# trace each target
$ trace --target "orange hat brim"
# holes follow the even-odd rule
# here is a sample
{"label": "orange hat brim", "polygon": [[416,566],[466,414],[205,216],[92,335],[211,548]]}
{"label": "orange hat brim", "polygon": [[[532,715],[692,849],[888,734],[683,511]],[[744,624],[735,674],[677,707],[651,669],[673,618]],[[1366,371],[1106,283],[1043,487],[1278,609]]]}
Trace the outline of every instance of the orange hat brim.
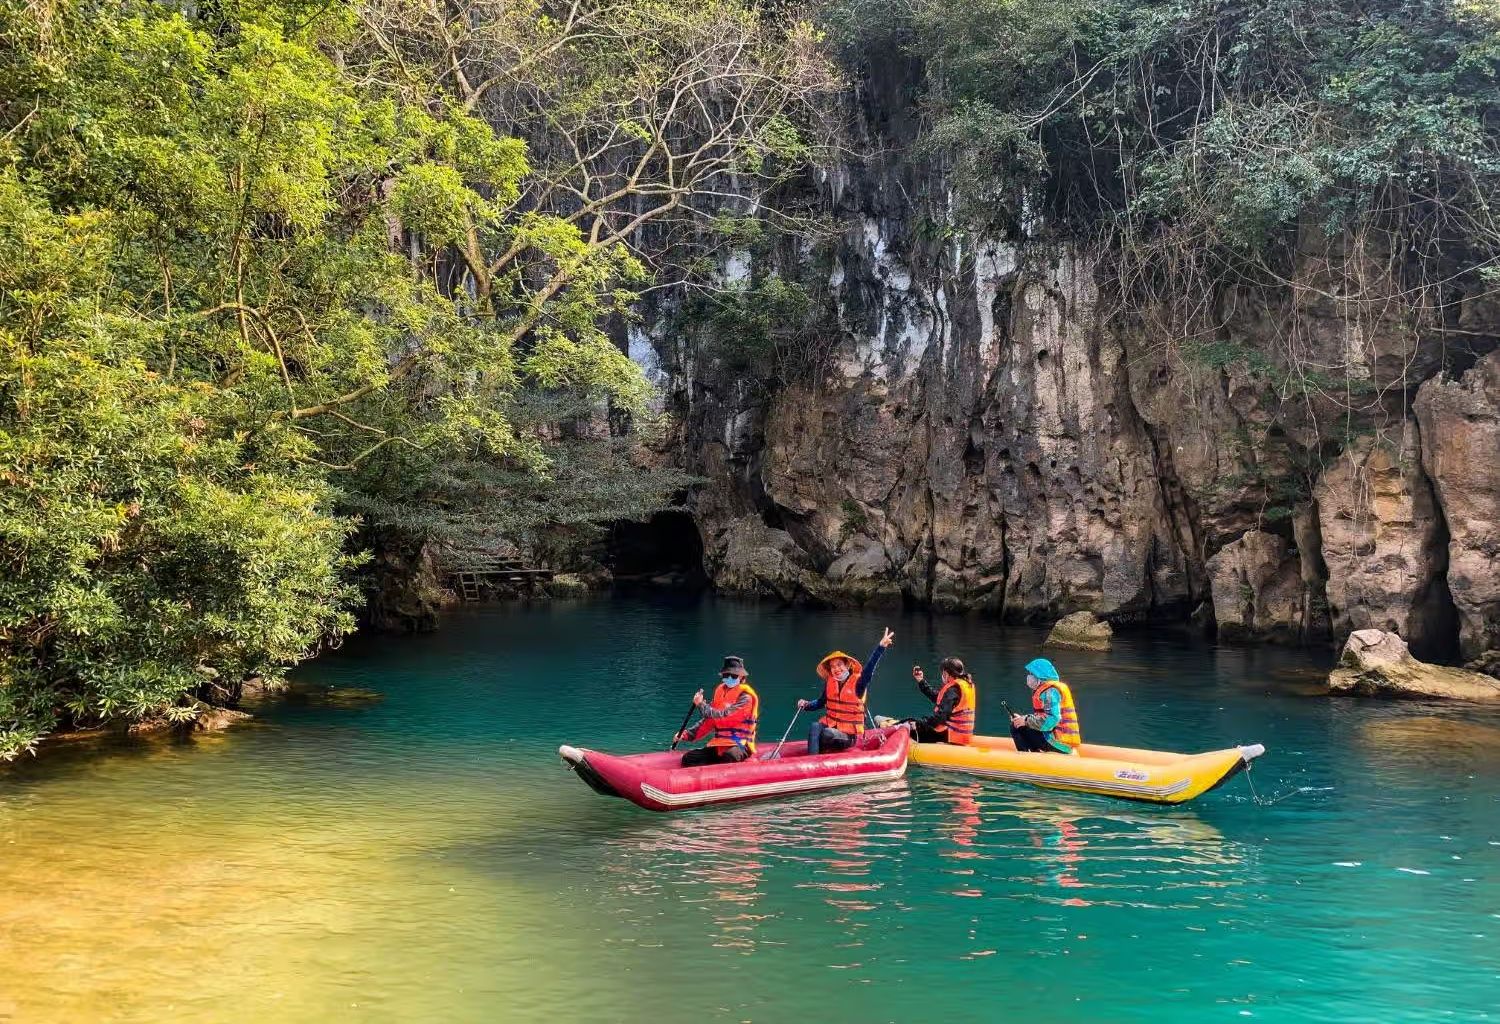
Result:
{"label": "orange hat brim", "polygon": [[862,665],[858,660],[840,650],[835,650],[824,657],[817,665],[816,671],[819,676],[826,681],[831,677],[829,663],[836,659],[842,659],[849,662],[851,675],[856,678],[862,673]]}

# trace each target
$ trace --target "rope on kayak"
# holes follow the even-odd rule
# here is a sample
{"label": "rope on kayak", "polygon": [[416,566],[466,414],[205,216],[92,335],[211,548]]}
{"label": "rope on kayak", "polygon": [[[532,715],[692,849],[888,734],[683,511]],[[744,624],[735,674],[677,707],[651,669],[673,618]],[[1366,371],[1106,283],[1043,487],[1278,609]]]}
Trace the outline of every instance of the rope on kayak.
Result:
{"label": "rope on kayak", "polygon": [[1326,791],[1332,790],[1333,787],[1294,786],[1273,797],[1261,797],[1258,793],[1253,782],[1251,765],[1246,765],[1244,775],[1251,792],[1252,802],[1260,806],[1272,806],[1293,795],[1304,793]]}

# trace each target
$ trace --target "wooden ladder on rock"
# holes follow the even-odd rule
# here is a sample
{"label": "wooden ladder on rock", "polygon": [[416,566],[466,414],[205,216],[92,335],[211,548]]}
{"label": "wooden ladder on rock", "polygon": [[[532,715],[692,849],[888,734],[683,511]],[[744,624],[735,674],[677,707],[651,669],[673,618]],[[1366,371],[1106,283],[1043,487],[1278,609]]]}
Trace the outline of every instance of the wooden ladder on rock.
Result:
{"label": "wooden ladder on rock", "polygon": [[480,600],[486,583],[509,583],[533,589],[538,582],[550,582],[555,574],[552,569],[529,566],[519,560],[494,557],[477,557],[465,560],[462,565],[454,570],[454,576],[461,599],[467,602]]}
{"label": "wooden ladder on rock", "polygon": [[457,575],[461,598],[465,601],[478,601],[481,594],[481,578],[478,573],[470,571],[461,571]]}

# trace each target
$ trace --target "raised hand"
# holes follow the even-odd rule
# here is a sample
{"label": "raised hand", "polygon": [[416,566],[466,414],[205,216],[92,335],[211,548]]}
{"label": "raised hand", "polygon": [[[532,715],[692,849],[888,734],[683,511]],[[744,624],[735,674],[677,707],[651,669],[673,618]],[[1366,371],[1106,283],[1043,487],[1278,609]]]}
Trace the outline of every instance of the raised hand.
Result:
{"label": "raised hand", "polygon": [[916,681],[920,682],[925,680],[925,674],[923,669],[919,666],[914,665],[912,669],[912,676]]}
{"label": "raised hand", "polygon": [[884,648],[888,648],[894,642],[894,634],[889,628],[885,628],[881,639],[878,645]]}
{"label": "raised hand", "polygon": [[693,698],[693,705],[702,707],[701,706],[704,702],[704,691],[700,688],[695,694]]}

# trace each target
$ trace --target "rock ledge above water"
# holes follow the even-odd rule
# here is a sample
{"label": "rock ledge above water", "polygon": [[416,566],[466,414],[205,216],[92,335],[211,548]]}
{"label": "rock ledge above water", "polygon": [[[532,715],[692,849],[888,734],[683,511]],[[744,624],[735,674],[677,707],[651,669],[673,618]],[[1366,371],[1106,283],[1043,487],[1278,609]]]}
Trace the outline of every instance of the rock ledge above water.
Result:
{"label": "rock ledge above water", "polygon": [[1423,663],[1412,657],[1404,640],[1396,634],[1374,629],[1353,631],[1346,644],[1338,667],[1330,674],[1329,685],[1332,692],[1368,696],[1394,696],[1439,697],[1474,700],[1500,699],[1500,680],[1472,671]]}
{"label": "rock ledge above water", "polygon": [[1500,649],[1496,649],[1485,652],[1478,657],[1466,663],[1464,667],[1468,670],[1488,675],[1500,679]]}

